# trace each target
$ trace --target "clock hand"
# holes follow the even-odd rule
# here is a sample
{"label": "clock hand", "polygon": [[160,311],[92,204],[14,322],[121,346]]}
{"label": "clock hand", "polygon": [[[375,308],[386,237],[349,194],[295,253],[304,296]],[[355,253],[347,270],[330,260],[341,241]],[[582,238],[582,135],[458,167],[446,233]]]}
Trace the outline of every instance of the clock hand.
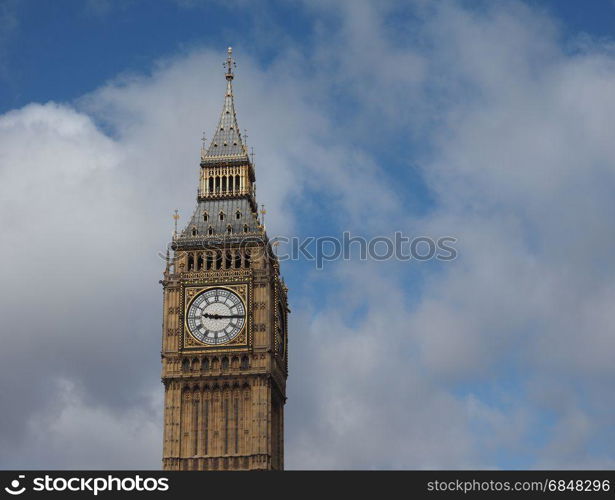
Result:
{"label": "clock hand", "polygon": [[217,314],[211,314],[205,313],[204,312],[203,317],[211,319],[220,319],[223,317]]}
{"label": "clock hand", "polygon": [[204,312],[203,317],[211,319],[216,319],[235,318],[242,318],[245,316],[243,315],[231,315],[225,316],[227,315],[211,314],[205,313]]}

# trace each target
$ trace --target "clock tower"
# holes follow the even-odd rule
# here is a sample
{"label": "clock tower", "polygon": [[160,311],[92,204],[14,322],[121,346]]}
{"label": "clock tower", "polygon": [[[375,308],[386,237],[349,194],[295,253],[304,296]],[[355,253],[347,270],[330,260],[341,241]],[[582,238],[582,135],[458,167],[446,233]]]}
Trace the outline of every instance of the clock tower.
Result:
{"label": "clock tower", "polygon": [[163,469],[168,470],[249,470],[284,469],[284,410],[287,372],[287,289],[280,275],[280,267],[259,215],[255,195],[255,171],[237,123],[232,87],[234,63],[230,47],[226,64],[226,90],[222,112],[211,143],[201,151],[197,204],[190,220],[183,230],[174,233],[162,282],[163,293],[162,380],[165,392],[164,401]]}

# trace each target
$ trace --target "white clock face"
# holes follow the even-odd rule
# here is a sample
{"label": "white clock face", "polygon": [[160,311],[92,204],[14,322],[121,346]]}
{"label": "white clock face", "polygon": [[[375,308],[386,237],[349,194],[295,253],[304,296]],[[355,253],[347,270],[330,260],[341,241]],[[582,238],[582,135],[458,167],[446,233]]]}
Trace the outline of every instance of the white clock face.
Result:
{"label": "white clock face", "polygon": [[201,342],[211,345],[215,345],[227,343],[237,337],[245,324],[246,316],[245,306],[239,296],[230,290],[222,288],[211,288],[197,295],[190,304],[187,314],[187,325],[192,335]]}

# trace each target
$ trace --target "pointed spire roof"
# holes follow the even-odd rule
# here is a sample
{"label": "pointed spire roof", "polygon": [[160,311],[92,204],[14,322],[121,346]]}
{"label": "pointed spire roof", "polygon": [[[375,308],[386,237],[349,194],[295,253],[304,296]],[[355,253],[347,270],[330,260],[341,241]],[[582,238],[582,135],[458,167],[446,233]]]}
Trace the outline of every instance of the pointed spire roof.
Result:
{"label": "pointed spire roof", "polygon": [[236,116],[234,104],[232,84],[234,76],[233,70],[235,63],[232,57],[232,49],[230,46],[227,51],[228,55],[225,64],[227,71],[226,73],[227,87],[222,111],[216,131],[210,144],[206,151],[202,153],[202,160],[207,162],[220,159],[243,157],[248,157],[247,149],[243,143]]}

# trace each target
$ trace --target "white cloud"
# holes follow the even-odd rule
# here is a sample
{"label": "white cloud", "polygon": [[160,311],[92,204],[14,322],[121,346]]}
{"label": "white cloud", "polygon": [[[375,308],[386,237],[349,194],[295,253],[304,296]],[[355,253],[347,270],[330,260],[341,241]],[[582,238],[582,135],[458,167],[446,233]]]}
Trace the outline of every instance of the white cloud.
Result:
{"label": "white cloud", "polygon": [[[430,69],[421,85],[433,91],[438,121],[417,114],[413,126],[429,129],[430,148],[421,158],[423,173],[437,201],[433,212],[426,217],[409,217],[408,226],[425,234],[452,234],[458,238],[459,260],[428,276],[421,288],[406,287],[406,291],[420,293],[417,306],[404,309],[406,328],[395,328],[397,311],[389,312],[385,306],[392,296],[403,293],[389,274],[380,277],[389,287],[380,298],[365,298],[367,311],[376,311],[383,326],[368,331],[397,347],[408,344],[413,354],[390,370],[395,374],[417,361],[420,380],[435,393],[457,394],[456,408],[449,411],[447,423],[456,422],[473,444],[456,457],[460,463],[494,464],[492,455],[507,451],[512,464],[525,455],[524,466],[609,467],[612,459],[605,453],[591,452],[593,442],[606,433],[614,408],[602,398],[615,373],[609,361],[613,353],[612,273],[609,259],[615,244],[608,214],[613,212],[613,144],[608,139],[608,120],[613,114],[613,58],[596,42],[589,51],[567,56],[559,46],[559,34],[551,20],[520,4],[506,4],[477,15],[449,5],[428,11],[415,28],[430,41]],[[353,27],[342,28],[337,47],[353,42],[346,34],[354,29],[379,36],[384,18],[369,8],[357,23],[355,13],[343,19]],[[397,398],[413,391],[382,380],[392,361],[376,349],[371,356],[357,357],[356,363],[379,364],[373,375],[381,384],[370,396],[389,388]],[[388,466],[418,467],[429,459],[389,453]],[[382,403],[387,423],[414,405]],[[315,358],[333,358],[346,350],[327,343]],[[373,90],[385,110],[399,96]],[[368,396],[354,388],[352,394],[344,393],[350,407]],[[346,70],[360,75],[364,60],[351,58]],[[352,331],[359,345],[368,318]],[[396,435],[407,448],[413,446],[412,433]],[[532,426],[545,432],[548,445],[544,449]],[[465,416],[458,407],[464,398],[474,410]],[[569,426],[575,426],[573,446],[564,435]],[[360,276],[371,288],[378,278]],[[409,97],[406,111],[413,109],[415,97]],[[347,390],[353,383],[345,379],[339,384]],[[363,98],[363,87],[349,87]],[[322,456],[325,461],[332,448],[324,447]],[[488,430],[493,436],[488,444],[483,437]],[[331,321],[336,335],[343,328]],[[370,428],[367,416],[359,427]]]}

